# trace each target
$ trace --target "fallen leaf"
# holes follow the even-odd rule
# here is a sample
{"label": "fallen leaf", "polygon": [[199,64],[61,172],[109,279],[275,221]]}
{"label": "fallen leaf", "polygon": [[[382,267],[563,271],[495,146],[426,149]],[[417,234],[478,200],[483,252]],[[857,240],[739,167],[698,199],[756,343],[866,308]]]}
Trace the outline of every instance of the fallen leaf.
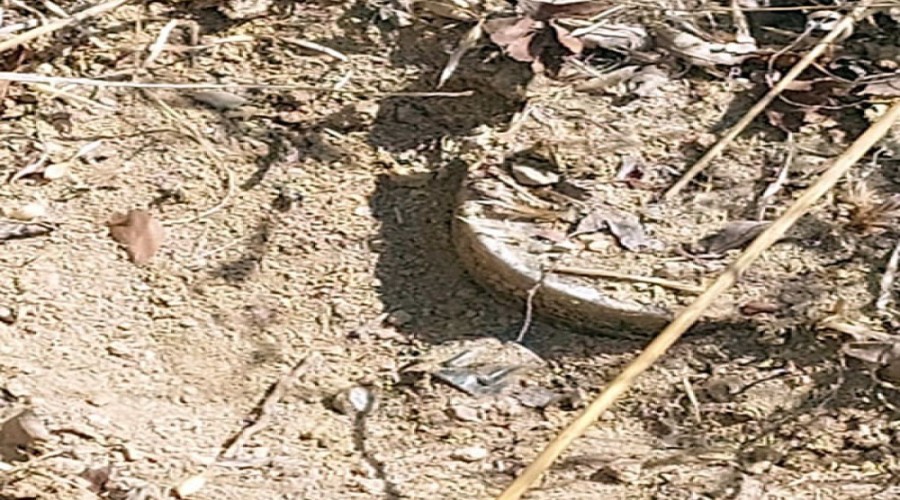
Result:
{"label": "fallen leaf", "polygon": [[588,28],[573,30],[572,35],[580,38],[587,48],[599,48],[612,51],[629,52],[645,49],[650,45],[651,39],[644,27],[615,24],[608,24],[600,26],[592,26]]}
{"label": "fallen leaf", "polygon": [[660,241],[649,238],[636,215],[620,210],[604,207],[600,207],[592,211],[577,224],[575,234],[586,234],[599,231],[608,228],[620,245],[628,250],[637,252],[644,250],[660,250],[663,246]]}
{"label": "fallen leaf", "polygon": [[160,248],[164,239],[164,230],[160,222],[155,219],[145,210],[132,210],[125,214],[115,213],[108,223],[112,238],[124,246],[132,262],[139,265],[147,263],[157,252]]}
{"label": "fallen leaf", "polygon": [[742,42],[719,43],[706,41],[692,34],[671,29],[664,28],[659,31],[657,43],[659,47],[687,60],[693,64],[701,67],[732,66],[740,64],[758,49],[754,40],[749,40]]}
{"label": "fallen leaf", "polygon": [[608,228],[603,211],[595,210],[589,213],[583,218],[580,220],[575,229],[575,234],[588,234],[601,231]]}
{"label": "fallen leaf", "polygon": [[112,469],[111,465],[108,464],[104,466],[85,469],[79,476],[86,481],[88,489],[93,492],[98,494],[105,491],[110,480]]}
{"label": "fallen leaf", "polygon": [[525,14],[535,19],[542,20],[547,20],[558,17],[577,18],[588,18],[600,13],[608,9],[608,4],[591,0],[520,0],[518,5]]}

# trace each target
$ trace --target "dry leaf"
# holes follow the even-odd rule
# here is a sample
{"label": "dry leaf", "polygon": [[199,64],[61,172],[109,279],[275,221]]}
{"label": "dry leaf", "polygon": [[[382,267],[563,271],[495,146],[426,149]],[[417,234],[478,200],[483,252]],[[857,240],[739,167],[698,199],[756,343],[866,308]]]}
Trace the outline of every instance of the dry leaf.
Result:
{"label": "dry leaf", "polygon": [[575,18],[588,18],[607,10],[610,6],[606,3],[602,2],[579,0],[520,0],[519,4],[520,10],[530,17],[539,20],[547,20],[560,17]]}
{"label": "dry leaf", "polygon": [[703,67],[711,67],[719,65],[726,66],[733,66],[741,63],[758,49],[754,40],[727,43],[709,42],[691,34],[670,29],[662,29],[659,33],[657,42],[659,46],[687,60],[695,65]]}
{"label": "dry leaf", "polygon": [[488,33],[492,42],[501,47],[508,56],[516,60],[524,62],[531,62],[540,67],[546,66],[550,59],[567,54],[578,54],[582,52],[584,46],[581,40],[571,35],[568,30],[557,25],[552,21],[539,21],[527,16],[522,18],[500,18],[487,21],[484,25],[484,31]]}
{"label": "dry leaf", "polygon": [[164,239],[164,230],[160,222],[155,219],[145,210],[132,210],[126,214],[115,214],[108,223],[112,238],[124,246],[132,262],[139,265],[147,263],[157,252],[160,248]]}
{"label": "dry leaf", "polygon": [[572,35],[580,38],[587,48],[599,48],[607,50],[625,52],[638,51],[649,47],[651,39],[644,27],[615,24],[608,24],[601,26],[592,26],[588,28],[573,30]]}
{"label": "dry leaf", "polygon": [[631,251],[654,250],[660,250],[663,246],[661,242],[648,237],[636,215],[612,208],[601,207],[595,209],[579,222],[576,228],[575,234],[585,234],[599,231],[608,228],[621,246]]}
{"label": "dry leaf", "polygon": [[100,467],[85,469],[79,476],[86,481],[88,490],[98,494],[106,491],[112,474],[112,466],[108,464]]}

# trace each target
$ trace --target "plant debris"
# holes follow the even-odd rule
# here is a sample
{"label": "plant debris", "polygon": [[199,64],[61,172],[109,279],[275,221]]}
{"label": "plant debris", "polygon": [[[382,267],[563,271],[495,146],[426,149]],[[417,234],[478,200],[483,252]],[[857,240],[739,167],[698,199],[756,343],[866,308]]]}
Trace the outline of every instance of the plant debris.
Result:
{"label": "plant debris", "polygon": [[121,213],[114,214],[108,223],[109,230],[112,238],[123,246],[132,262],[139,265],[148,263],[162,246],[165,234],[162,224],[147,211],[139,209],[135,209],[123,214]]}

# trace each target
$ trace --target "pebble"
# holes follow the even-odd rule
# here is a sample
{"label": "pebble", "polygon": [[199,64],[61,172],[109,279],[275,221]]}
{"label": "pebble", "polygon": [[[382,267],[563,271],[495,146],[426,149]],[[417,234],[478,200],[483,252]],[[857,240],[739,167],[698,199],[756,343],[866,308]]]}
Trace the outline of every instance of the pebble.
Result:
{"label": "pebble", "polygon": [[453,452],[452,456],[456,459],[468,462],[473,462],[482,460],[488,457],[489,453],[488,450],[482,447],[473,446],[459,449]]}
{"label": "pebble", "polygon": [[515,180],[520,184],[527,186],[545,186],[554,184],[560,181],[560,175],[553,172],[541,170],[524,165],[515,165],[510,169]]}
{"label": "pebble", "polygon": [[457,419],[461,421],[472,422],[479,421],[480,419],[477,409],[468,406],[456,405],[450,408],[451,414]]}

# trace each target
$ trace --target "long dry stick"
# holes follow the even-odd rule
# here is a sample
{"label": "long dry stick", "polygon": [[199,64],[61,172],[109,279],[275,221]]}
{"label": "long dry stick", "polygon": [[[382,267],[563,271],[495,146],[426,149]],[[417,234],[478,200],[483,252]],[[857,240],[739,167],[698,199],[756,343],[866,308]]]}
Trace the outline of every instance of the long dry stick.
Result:
{"label": "long dry stick", "polygon": [[15,37],[0,43],[0,53],[7,51],[42,36],[81,22],[89,18],[97,16],[117,8],[129,2],[131,0],[112,0],[83,10],[69,17],[38,26]]}
{"label": "long dry stick", "polygon": [[817,58],[840,36],[846,32],[862,15],[866,11],[873,0],[862,0],[851,12],[843,17],[826,36],[822,39],[781,79],[732,127],[676,182],[663,195],[663,199],[671,198],[677,194],[690,183],[692,179],[718,157],[733,140],[784,90]]}
{"label": "long dry stick", "polygon": [[702,287],[670,280],[648,276],[634,275],[601,269],[593,268],[573,267],[561,266],[550,272],[563,274],[587,277],[595,277],[649,284],[686,292],[700,294],[705,290]]}
{"label": "long dry stick", "polygon": [[475,95],[473,90],[454,92],[418,92],[410,91],[388,92],[361,90],[350,90],[326,88],[300,84],[266,84],[252,83],[248,84],[234,83],[223,84],[217,83],[186,83],[136,82],[116,81],[69,77],[54,77],[31,73],[0,72],[0,81],[7,81],[27,83],[43,83],[51,85],[80,85],[109,88],[189,90],[218,89],[250,89],[273,90],[295,90],[381,97],[465,97]]}
{"label": "long dry stick", "polygon": [[840,179],[873,145],[883,137],[900,117],[900,101],[896,101],[888,111],[874,124],[867,129],[789,208],[749,245],[747,249],[690,305],[681,312],[612,382],[577,419],[561,432],[496,500],[517,500],[535,480],[545,471],[570,443],[579,436],[633,384],[634,380],[660,358],[702,314],[719,295],[735,283],[742,274],[767,248],[780,239],[795,222],[816,202],[832,188]]}

